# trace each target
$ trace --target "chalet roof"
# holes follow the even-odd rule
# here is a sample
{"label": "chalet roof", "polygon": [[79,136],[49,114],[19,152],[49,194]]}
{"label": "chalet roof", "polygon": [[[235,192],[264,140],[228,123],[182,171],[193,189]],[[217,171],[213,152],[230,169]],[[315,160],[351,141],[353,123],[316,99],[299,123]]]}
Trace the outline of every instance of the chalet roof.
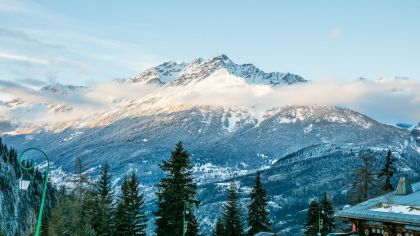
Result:
{"label": "chalet roof", "polygon": [[420,181],[411,186],[413,191],[414,192],[403,195],[396,194],[397,190],[392,192],[369,200],[336,213],[336,217],[356,219],[360,219],[384,222],[388,222],[406,224],[420,226]]}

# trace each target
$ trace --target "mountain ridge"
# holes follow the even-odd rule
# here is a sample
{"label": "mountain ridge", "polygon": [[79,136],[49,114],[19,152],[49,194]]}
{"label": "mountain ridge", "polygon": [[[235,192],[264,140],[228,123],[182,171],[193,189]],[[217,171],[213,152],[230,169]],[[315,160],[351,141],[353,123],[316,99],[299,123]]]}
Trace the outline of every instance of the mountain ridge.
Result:
{"label": "mountain ridge", "polygon": [[135,83],[143,83],[177,85],[185,85],[197,80],[201,80],[207,77],[219,69],[224,68],[231,74],[245,79],[250,84],[263,84],[276,86],[279,85],[288,85],[298,83],[306,82],[306,80],[299,76],[291,73],[273,72],[267,73],[259,69],[252,64],[235,64],[230,58],[223,54],[206,61],[201,58],[196,59],[189,63],[184,62],[180,63],[169,61],[148,69],[136,76],[128,80],[128,82]]}

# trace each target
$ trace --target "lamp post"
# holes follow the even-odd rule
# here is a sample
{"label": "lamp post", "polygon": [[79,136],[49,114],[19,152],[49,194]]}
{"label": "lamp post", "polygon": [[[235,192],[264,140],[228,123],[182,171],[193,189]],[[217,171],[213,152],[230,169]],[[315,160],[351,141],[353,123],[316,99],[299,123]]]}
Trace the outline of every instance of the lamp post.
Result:
{"label": "lamp post", "polygon": [[188,201],[184,201],[183,212],[183,236],[185,236],[187,229],[188,220],[187,222],[186,220],[186,214],[189,214],[189,209],[190,205]]}
{"label": "lamp post", "polygon": [[[28,167],[24,166],[22,163],[21,159],[25,153],[32,150],[40,152],[46,158],[47,162],[47,167],[45,176],[45,180],[44,184],[42,197],[41,204],[38,217],[36,229],[35,236],[39,236],[40,232],[43,210],[45,199],[47,187],[49,170],[49,160],[47,154],[43,151],[39,149],[35,148],[28,148],[23,151],[18,157],[18,161],[19,165],[22,170],[27,171],[34,169],[35,165],[33,159],[31,162],[32,164]],[[25,179],[24,180],[23,175],[20,180],[20,189],[25,190],[29,187],[30,181],[29,179]]]}

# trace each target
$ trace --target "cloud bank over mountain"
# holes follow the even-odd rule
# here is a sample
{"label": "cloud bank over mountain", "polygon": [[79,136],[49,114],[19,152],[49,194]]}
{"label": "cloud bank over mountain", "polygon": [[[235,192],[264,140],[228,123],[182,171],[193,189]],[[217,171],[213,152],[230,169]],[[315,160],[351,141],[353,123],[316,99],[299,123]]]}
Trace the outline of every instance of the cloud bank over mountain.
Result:
{"label": "cloud bank over mountain", "polygon": [[[59,123],[111,110],[123,109],[133,103],[143,103],[146,108],[160,108],[177,105],[250,106],[256,112],[262,112],[273,107],[288,105],[331,105],[349,108],[370,116],[384,123],[393,124],[400,122],[415,124],[420,120],[420,81],[408,78],[357,79],[345,82],[336,80],[312,81],[306,81],[302,79],[295,81],[296,75],[285,73],[266,73],[250,64],[236,65],[223,55],[197,65],[195,60],[180,69],[180,63],[167,63],[154,67],[131,79],[112,81],[98,84],[92,87],[70,86],[56,84],[39,89],[21,82],[0,81],[0,89],[3,100],[1,115],[7,119],[17,118],[25,122],[44,122]],[[31,106],[30,113],[26,114],[24,109],[5,109],[12,106],[7,104],[12,98],[21,100]],[[291,78],[295,82],[288,84]]]}

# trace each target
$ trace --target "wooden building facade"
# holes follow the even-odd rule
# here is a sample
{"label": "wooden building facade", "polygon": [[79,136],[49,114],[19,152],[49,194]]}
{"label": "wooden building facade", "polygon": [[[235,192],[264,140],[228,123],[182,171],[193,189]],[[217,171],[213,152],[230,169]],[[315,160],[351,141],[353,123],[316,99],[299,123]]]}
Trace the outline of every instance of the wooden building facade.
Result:
{"label": "wooden building facade", "polygon": [[392,192],[369,200],[336,213],[336,217],[350,220],[353,224],[353,228],[356,229],[359,235],[368,236],[420,236],[420,182],[412,185],[409,182],[407,178],[401,177],[399,181],[397,189]]}

